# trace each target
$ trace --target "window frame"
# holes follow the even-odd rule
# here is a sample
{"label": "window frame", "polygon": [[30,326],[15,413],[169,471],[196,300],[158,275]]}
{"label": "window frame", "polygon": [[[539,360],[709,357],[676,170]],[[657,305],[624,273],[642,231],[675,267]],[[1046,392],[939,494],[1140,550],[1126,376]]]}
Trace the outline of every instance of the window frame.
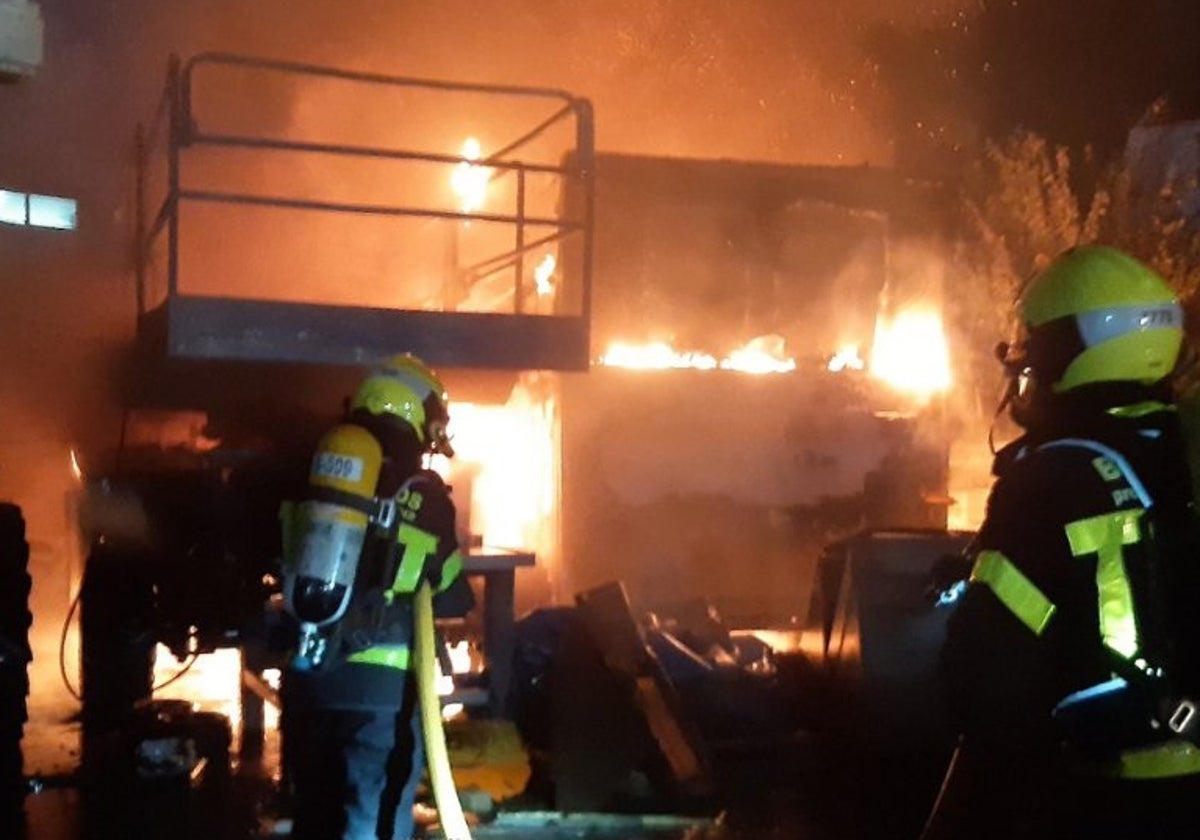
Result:
{"label": "window frame", "polygon": [[[0,227],[19,227],[66,232],[77,231],[79,227],[79,200],[73,197],[21,191],[0,186],[0,196],[15,197],[19,199],[23,212],[21,220],[0,217]],[[34,222],[35,216],[40,219],[42,210],[35,213],[35,204],[43,200],[49,203],[60,203],[69,204],[70,214],[62,218],[69,219],[69,224],[48,224],[43,220]]]}

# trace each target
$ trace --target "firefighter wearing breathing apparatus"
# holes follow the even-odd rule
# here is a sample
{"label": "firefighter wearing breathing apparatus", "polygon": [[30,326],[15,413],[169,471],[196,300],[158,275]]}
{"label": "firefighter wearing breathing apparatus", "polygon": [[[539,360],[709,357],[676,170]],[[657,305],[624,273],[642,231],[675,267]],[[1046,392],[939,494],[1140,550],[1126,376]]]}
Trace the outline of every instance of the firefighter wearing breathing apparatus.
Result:
{"label": "firefighter wearing breathing apparatus", "polygon": [[1184,315],[1174,294],[1159,276],[1121,251],[1085,245],[1065,252],[1028,285],[1016,304],[1023,334],[1015,347],[997,348],[1011,381],[1005,404],[1025,433],[997,454],[986,518],[969,553],[971,582],[949,622],[941,660],[950,705],[962,736],[924,835],[925,840],[959,838],[1185,837],[1200,834],[1200,683],[1200,550],[1183,434],[1171,392],[1171,377],[1181,353]]}
{"label": "firefighter wearing breathing apparatus", "polygon": [[435,472],[422,468],[426,453],[454,455],[447,433],[447,396],[439,380],[416,356],[395,356],[365,378],[348,404],[345,418],[321,438],[311,464],[307,497],[285,514],[284,602],[299,624],[299,643],[283,685],[283,723],[286,765],[294,788],[294,837],[300,840],[408,839],[413,833],[412,807],[424,760],[412,667],[415,601],[420,586],[429,584],[437,616],[463,615],[474,605],[457,546],[454,509],[447,486]]}

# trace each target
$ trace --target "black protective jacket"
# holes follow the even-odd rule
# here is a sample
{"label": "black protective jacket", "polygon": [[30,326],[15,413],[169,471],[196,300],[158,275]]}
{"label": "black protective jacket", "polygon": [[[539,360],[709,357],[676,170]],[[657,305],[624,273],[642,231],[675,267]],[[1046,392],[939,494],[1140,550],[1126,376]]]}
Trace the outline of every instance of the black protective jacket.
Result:
{"label": "black protective jacket", "polygon": [[385,473],[380,482],[380,495],[394,496],[397,505],[396,524],[386,532],[378,529],[368,537],[356,574],[355,584],[348,610],[330,635],[327,653],[321,666],[311,671],[291,671],[288,676],[290,690],[302,695],[315,707],[365,710],[399,708],[408,668],[352,661],[353,655],[381,646],[412,649],[414,639],[414,592],[386,592],[397,588],[397,577],[406,546],[404,528],[412,528],[420,540],[430,539],[435,547],[424,559],[418,581],[427,581],[434,590],[435,617],[461,617],[474,606],[474,596],[457,560],[456,514],[448,486],[432,471],[422,470],[398,483]]}
{"label": "black protective jacket", "polygon": [[[1069,535],[1069,525],[1124,511],[1137,518],[1139,534],[1126,540],[1120,555],[1136,618],[1137,655],[1170,676],[1169,692],[1196,695],[1200,640],[1200,561],[1186,451],[1175,410],[1146,388],[1095,388],[1062,400],[1052,418],[1001,451],[994,462],[996,480],[973,552],[1003,554],[1055,607],[1040,636],[1023,623],[989,586],[973,581],[949,622],[942,667],[951,708],[963,737],[956,770],[948,779],[941,826],[927,836],[1064,836],[1104,809],[1085,805],[1077,775],[1112,758],[1067,745],[1063,724],[1052,713],[1066,697],[1109,680],[1128,666],[1104,640],[1098,553],[1082,551]],[[1113,460],[1123,460],[1126,470],[1113,470]]]}

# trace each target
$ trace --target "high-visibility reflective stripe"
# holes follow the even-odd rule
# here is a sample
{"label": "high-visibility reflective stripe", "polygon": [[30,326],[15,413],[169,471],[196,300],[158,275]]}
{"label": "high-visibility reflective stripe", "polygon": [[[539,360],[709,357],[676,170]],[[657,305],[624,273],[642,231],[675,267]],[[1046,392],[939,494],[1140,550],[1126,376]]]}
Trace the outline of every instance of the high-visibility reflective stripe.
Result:
{"label": "high-visibility reflective stripe", "polygon": [[1074,692],[1061,700],[1054,708],[1054,713],[1070,709],[1071,707],[1094,701],[1098,698],[1128,690],[1129,684],[1124,678],[1114,677],[1106,681],[1093,685],[1079,691]]}
{"label": "high-visibility reflective stripe", "polygon": [[402,523],[398,529],[397,542],[403,547],[403,551],[400,564],[390,591],[399,594],[411,594],[415,592],[419,583],[426,559],[435,553],[439,541],[436,536],[407,523]]}
{"label": "high-visibility reflective stripe", "polygon": [[408,670],[411,658],[408,646],[404,645],[373,646],[351,654],[347,657],[347,661],[363,664],[370,664],[394,668],[400,670]]}
{"label": "high-visibility reflective stripe", "polygon": [[1111,408],[1106,411],[1111,415],[1117,417],[1134,419],[1162,411],[1175,411],[1177,407],[1156,401],[1147,401],[1139,403]]}
{"label": "high-visibility reflective stripe", "polygon": [[462,572],[464,563],[462,554],[456,549],[444,562],[441,580],[436,592],[440,593],[449,588]]}
{"label": "high-visibility reflective stripe", "polygon": [[1139,523],[1144,509],[1133,509],[1113,512],[1067,524],[1065,529],[1073,556],[1078,557],[1094,553],[1098,555],[1096,575],[1101,636],[1106,646],[1128,660],[1138,652],[1138,635],[1131,587],[1124,564],[1123,546],[1138,543],[1141,538]]}
{"label": "high-visibility reflective stripe", "polygon": [[1188,741],[1173,740],[1153,747],[1123,753],[1117,762],[1106,768],[1108,774],[1127,779],[1157,779],[1189,775],[1200,773],[1200,749]]}
{"label": "high-visibility reflective stripe", "polygon": [[1057,608],[1007,557],[998,551],[988,550],[979,552],[970,577],[971,581],[987,585],[1000,601],[1024,624],[1036,635],[1041,636]]}

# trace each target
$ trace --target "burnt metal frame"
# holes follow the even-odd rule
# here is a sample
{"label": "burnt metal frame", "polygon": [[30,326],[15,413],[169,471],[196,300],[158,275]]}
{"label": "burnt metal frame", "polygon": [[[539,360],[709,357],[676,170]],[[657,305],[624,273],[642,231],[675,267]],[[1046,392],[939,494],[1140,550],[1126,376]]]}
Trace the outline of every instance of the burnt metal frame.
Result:
{"label": "burnt metal frame", "polygon": [[[479,220],[513,225],[515,238],[513,249],[459,270],[476,280],[515,266],[514,315],[521,316],[521,280],[527,252],[577,233],[581,238],[578,285],[579,314],[575,316],[537,316],[539,321],[571,322],[551,326],[532,343],[545,347],[570,336],[576,356],[586,351],[591,314],[594,195],[594,120],[590,101],[556,89],[464,83],[368,73],[222,53],[202,53],[184,62],[174,55],[169,61],[166,88],[150,123],[137,127],[137,176],[136,289],[138,322],[160,304],[191,297],[179,291],[179,207],[184,200],[461,221]],[[320,77],[394,87],[558,100],[562,106],[530,130],[483,159],[470,161],[471,165],[485,166],[518,179],[516,215],[463,213],[424,207],[350,204],[242,194],[181,188],[181,153],[184,148],[204,145],[454,164],[464,162],[461,156],[397,149],[304,142],[284,139],[205,133],[198,124],[191,105],[194,71],[205,65],[239,66],[311,77]],[[578,219],[525,216],[525,181],[528,173],[551,174],[578,185]],[[553,126],[573,116],[575,124],[575,146],[562,166],[525,162],[510,156]],[[425,330],[439,316],[463,322],[449,332],[454,336],[501,326],[497,318],[512,319],[512,315],[395,309],[390,311],[415,316],[416,329]],[[147,178],[157,142],[164,129],[167,173],[166,195],[150,220],[147,215]],[[167,240],[166,297],[151,300],[147,288],[148,263],[155,242],[165,233]],[[279,335],[304,318],[297,306],[275,301],[282,314]],[[521,326],[513,323],[498,331],[493,345],[509,343]],[[519,351],[509,359],[497,359],[500,367],[524,367]],[[265,359],[270,351],[245,350],[241,341],[238,352],[246,358]],[[165,315],[167,331],[177,328],[186,315]],[[551,228],[549,233],[529,239],[526,228]],[[382,311],[374,310],[374,324]]]}

